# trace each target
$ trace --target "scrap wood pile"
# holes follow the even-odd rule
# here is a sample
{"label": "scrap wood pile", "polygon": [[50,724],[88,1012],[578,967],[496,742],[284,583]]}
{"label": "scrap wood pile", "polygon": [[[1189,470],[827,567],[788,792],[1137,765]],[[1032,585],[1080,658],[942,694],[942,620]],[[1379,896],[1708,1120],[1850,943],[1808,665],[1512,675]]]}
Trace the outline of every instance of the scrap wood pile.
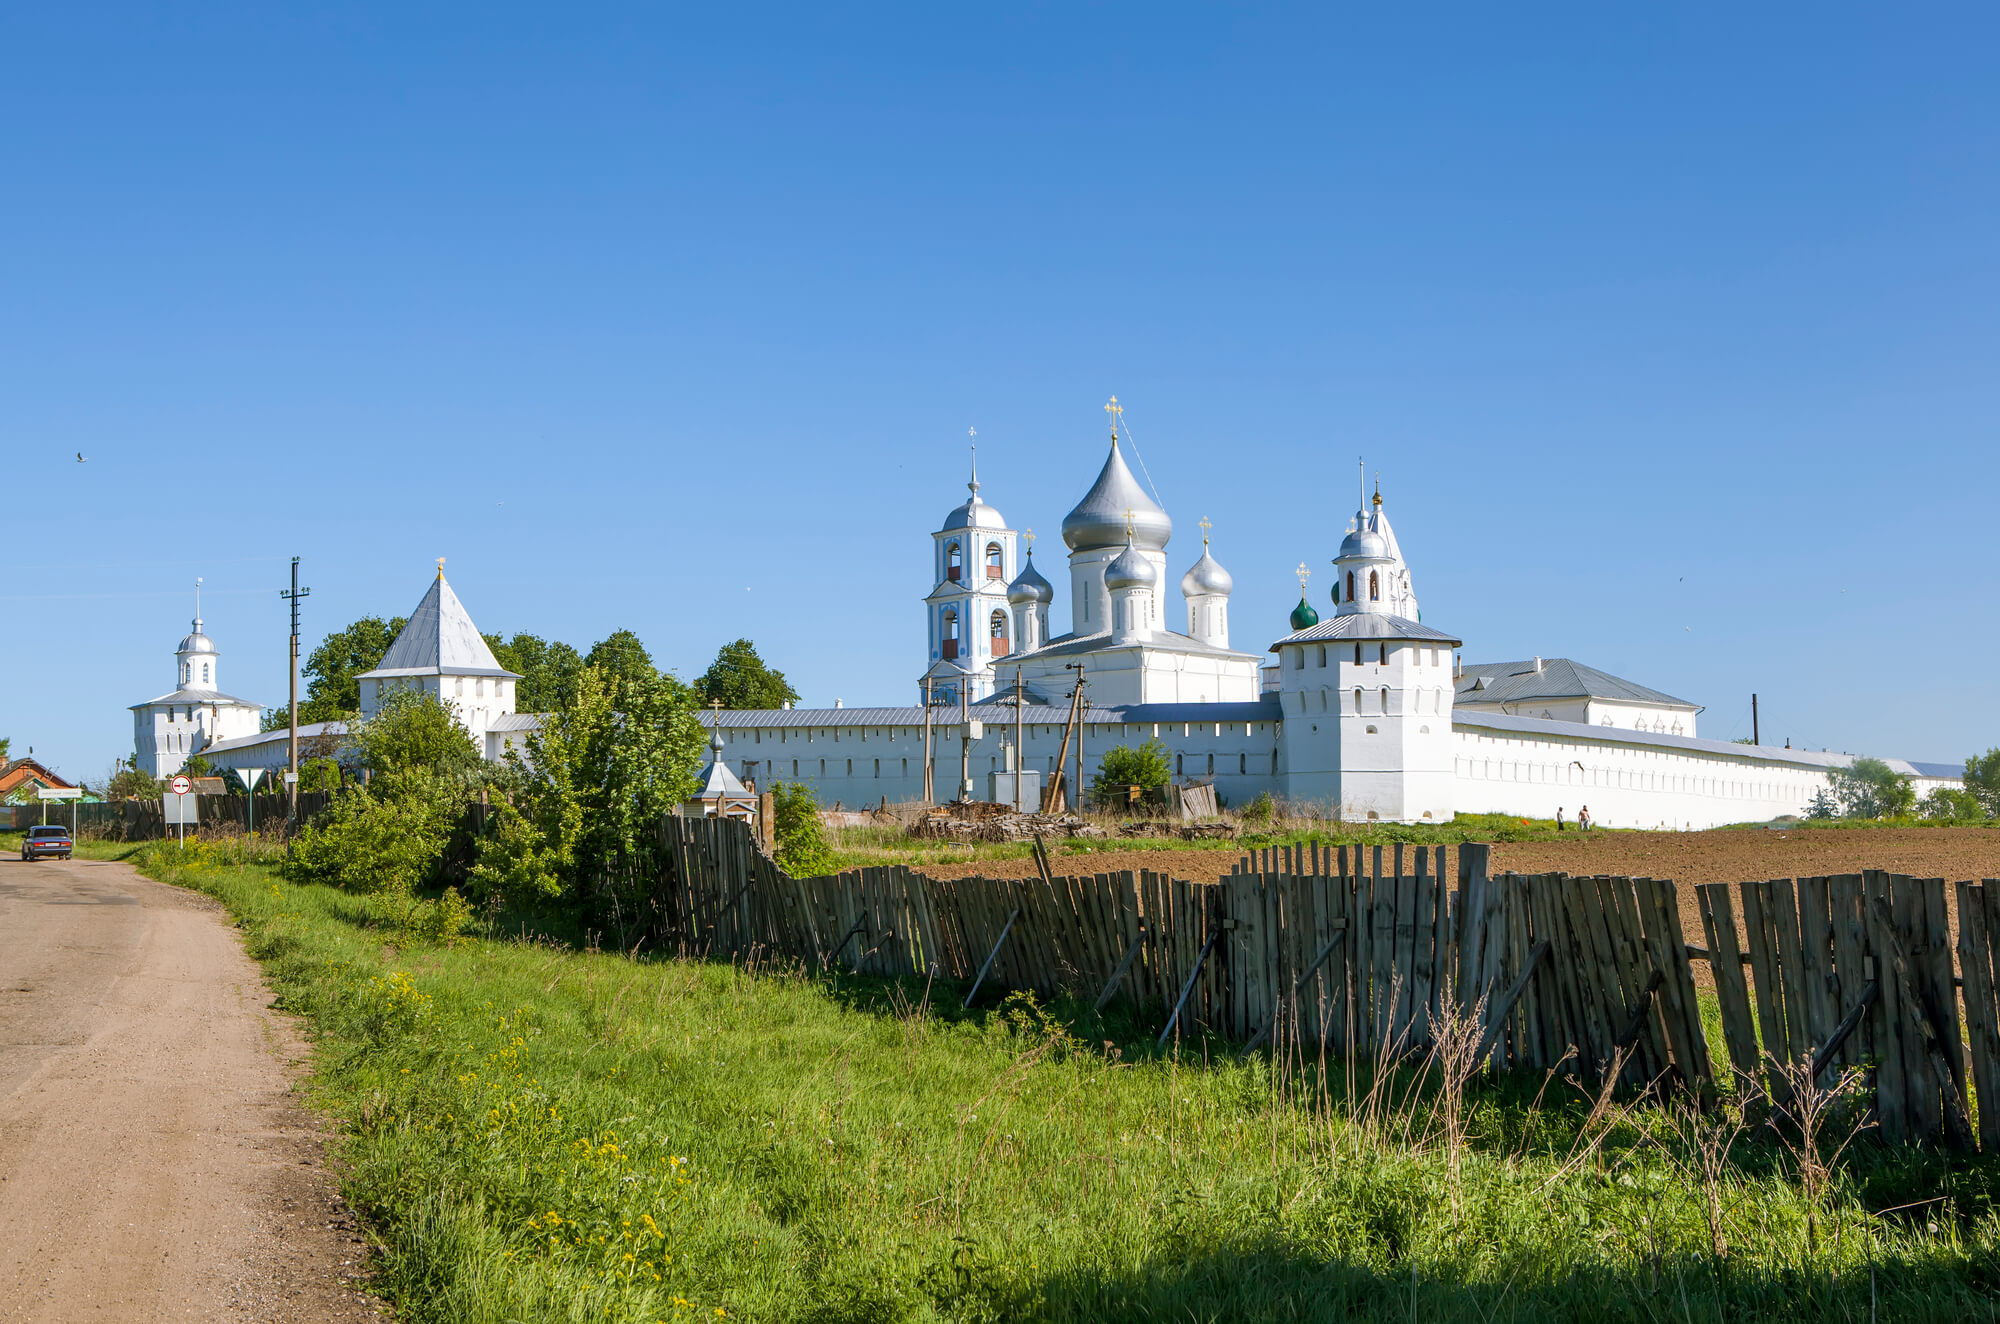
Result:
{"label": "scrap wood pile", "polygon": [[1120,825],[1119,836],[1129,838],[1149,837],[1188,840],[1219,839],[1234,839],[1240,831],[1236,824],[1226,821],[1183,823],[1157,819],[1127,821]]}
{"label": "scrap wood pile", "polygon": [[1074,837],[1106,837],[1108,833],[1077,815],[1066,813],[1022,813],[1005,804],[990,802],[965,802],[938,806],[924,813],[908,830],[909,837],[964,842],[1007,842],[1032,840],[1039,836]]}

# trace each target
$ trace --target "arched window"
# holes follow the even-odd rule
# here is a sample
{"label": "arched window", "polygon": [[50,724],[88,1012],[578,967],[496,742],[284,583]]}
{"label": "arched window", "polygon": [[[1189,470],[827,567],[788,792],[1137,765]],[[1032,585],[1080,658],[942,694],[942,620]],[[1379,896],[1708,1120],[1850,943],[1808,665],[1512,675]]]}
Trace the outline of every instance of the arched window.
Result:
{"label": "arched window", "polygon": [[956,609],[946,608],[942,617],[942,657],[948,660],[956,659],[959,654],[959,618]]}
{"label": "arched window", "polygon": [[1369,577],[1369,597],[1372,602],[1380,599],[1379,575],[1377,571],[1371,570]]}
{"label": "arched window", "polygon": [[1354,691],[1354,711],[1357,716],[1362,712],[1363,692],[1361,688],[1356,687]]}
{"label": "arched window", "polygon": [[1002,551],[1000,544],[994,542],[988,544],[985,550],[985,556],[986,578],[991,579],[1000,579],[1004,577]]}
{"label": "arched window", "polygon": [[181,669],[181,674],[180,683],[184,687],[189,683],[192,663],[183,662]]}
{"label": "arched window", "polygon": [[204,663],[202,667],[202,681],[204,685],[211,684],[210,664]]}
{"label": "arched window", "polygon": [[1380,692],[1381,713],[1385,715],[1389,712],[1390,692],[1388,687],[1383,687]]}
{"label": "arched window", "polygon": [[946,579],[955,582],[962,580],[963,556],[960,544],[955,541],[948,544],[946,550]]}
{"label": "arched window", "polygon": [[1355,580],[1353,571],[1348,571],[1346,578],[1346,586],[1347,600],[1351,602],[1355,599]]}
{"label": "arched window", "polygon": [[989,616],[989,631],[991,650],[991,655],[996,658],[1003,657],[1009,653],[1008,625],[1006,613],[996,609]]}

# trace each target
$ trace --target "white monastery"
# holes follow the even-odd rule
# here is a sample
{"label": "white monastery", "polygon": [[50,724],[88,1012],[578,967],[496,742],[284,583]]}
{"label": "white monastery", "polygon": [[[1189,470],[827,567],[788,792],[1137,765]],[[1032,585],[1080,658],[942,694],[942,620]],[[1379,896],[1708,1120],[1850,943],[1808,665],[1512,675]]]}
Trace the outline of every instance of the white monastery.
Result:
{"label": "white monastery", "polygon": [[[1351,821],[1442,822],[1463,811],[1574,819],[1585,806],[1599,826],[1695,829],[1799,814],[1853,756],[1701,739],[1698,705],[1563,658],[1468,665],[1456,636],[1422,622],[1410,569],[1377,492],[1354,513],[1333,556],[1332,614],[1323,620],[1302,593],[1285,634],[1249,653],[1230,646],[1230,578],[1207,543],[1179,579],[1179,607],[1167,596],[1172,518],[1138,483],[1121,453],[1114,400],[1110,450],[1095,480],[1061,526],[1068,559],[1069,629],[1052,633],[1056,588],[1034,563],[1032,534],[1011,529],[972,476],[970,495],[931,536],[934,586],[924,600],[929,652],[915,706],[727,711],[704,716],[714,730],[708,784],[805,782],[826,806],[917,800],[930,748],[936,796],[1011,799],[1053,774],[1078,677],[1085,697],[1068,767],[1088,781],[1106,750],[1155,738],[1169,749],[1177,779],[1213,783],[1223,804],[1243,805],[1259,794],[1330,808]],[[360,678],[364,720],[390,685],[415,685],[448,700],[493,760],[538,726],[538,717],[514,712],[514,675],[500,667],[440,571],[379,667]],[[173,757],[198,749],[220,766],[282,766],[285,733],[229,735],[217,721]],[[1960,784],[1961,768],[1888,759],[1919,791]],[[134,709],[188,706],[185,689]],[[258,709],[241,704],[251,733]]]}
{"label": "white monastery", "polygon": [[197,581],[196,610],[191,633],[183,638],[176,649],[177,684],[174,690],[131,708],[134,718],[134,766],[154,777],[167,777],[179,771],[190,754],[258,731],[262,706],[219,691],[219,652],[211,639],[203,632]]}

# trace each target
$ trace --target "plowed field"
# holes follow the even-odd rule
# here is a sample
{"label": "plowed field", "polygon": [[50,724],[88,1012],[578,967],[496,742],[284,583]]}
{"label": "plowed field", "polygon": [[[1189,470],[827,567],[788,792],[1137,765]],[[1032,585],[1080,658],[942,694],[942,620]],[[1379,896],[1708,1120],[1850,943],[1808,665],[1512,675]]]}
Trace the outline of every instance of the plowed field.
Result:
{"label": "plowed field", "polygon": [[[1823,875],[1872,869],[1952,880],[2000,877],[2000,830],[1970,827],[1946,829],[1736,830],[1684,833],[1627,832],[1579,834],[1562,841],[1494,845],[1491,868],[1498,871],[1628,875],[1670,878],[1682,884]],[[1055,852],[1057,872],[1092,873],[1147,869],[1195,880],[1213,881],[1229,870],[1240,856],[1227,850],[1120,850],[1113,848],[1074,855]],[[933,876],[1026,877],[1036,873],[1032,859],[1023,858],[921,866]]]}

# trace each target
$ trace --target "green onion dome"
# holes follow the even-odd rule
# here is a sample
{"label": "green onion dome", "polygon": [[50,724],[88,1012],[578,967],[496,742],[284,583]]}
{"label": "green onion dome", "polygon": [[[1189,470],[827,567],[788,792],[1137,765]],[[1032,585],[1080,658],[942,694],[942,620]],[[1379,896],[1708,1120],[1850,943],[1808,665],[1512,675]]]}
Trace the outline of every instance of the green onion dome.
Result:
{"label": "green onion dome", "polygon": [[1290,614],[1290,624],[1295,632],[1307,629],[1319,623],[1319,616],[1302,592],[1301,600]]}

